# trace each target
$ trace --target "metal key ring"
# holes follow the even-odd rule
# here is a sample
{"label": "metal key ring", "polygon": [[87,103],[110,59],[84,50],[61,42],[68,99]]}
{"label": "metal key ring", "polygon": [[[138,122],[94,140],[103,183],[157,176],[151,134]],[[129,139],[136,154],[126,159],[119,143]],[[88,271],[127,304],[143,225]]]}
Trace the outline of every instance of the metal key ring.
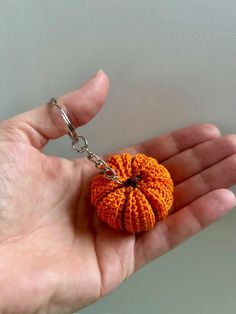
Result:
{"label": "metal key ring", "polygon": [[[90,161],[94,163],[96,168],[102,173],[103,173],[106,178],[115,182],[119,184],[124,185],[123,184],[122,180],[118,180],[121,179],[116,174],[115,170],[110,167],[106,162],[91,151],[89,150],[88,146],[88,142],[84,136],[78,135],[75,129],[66,113],[60,106],[56,98],[51,98],[48,103],[53,105],[58,109],[63,120],[66,125],[68,133],[72,141],[72,148],[78,153],[87,153],[87,157]],[[79,147],[80,141],[82,141],[83,145]]]}
{"label": "metal key ring", "polygon": [[77,143],[79,140],[79,138],[74,127],[71,122],[66,113],[59,105],[57,99],[53,98],[52,97],[49,101],[49,103],[55,106],[58,110],[59,111],[62,118],[67,128],[68,134],[71,138],[73,143]]}

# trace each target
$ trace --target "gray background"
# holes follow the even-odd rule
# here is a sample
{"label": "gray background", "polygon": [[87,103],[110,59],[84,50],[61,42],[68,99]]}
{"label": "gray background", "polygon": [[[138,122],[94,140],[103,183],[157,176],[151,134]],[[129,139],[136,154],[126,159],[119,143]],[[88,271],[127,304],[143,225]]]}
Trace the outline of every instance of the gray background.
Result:
{"label": "gray background", "polygon": [[[26,1],[0,0],[0,70],[1,120],[46,101],[50,96],[57,96],[78,87],[99,69],[103,68],[111,79],[111,89],[105,106],[95,119],[80,129],[81,134],[85,135],[98,153],[109,151],[179,127],[198,122],[212,122],[219,126],[224,134],[236,132],[236,87],[236,1],[204,0],[152,0],[147,1],[77,0]],[[236,248],[235,213],[231,212],[223,219],[175,250],[146,267],[111,294],[95,304],[84,309],[79,313],[114,314],[150,314],[154,313],[169,314],[223,314],[236,314]],[[47,153],[70,157],[75,157],[71,151],[67,137],[48,144]]]}

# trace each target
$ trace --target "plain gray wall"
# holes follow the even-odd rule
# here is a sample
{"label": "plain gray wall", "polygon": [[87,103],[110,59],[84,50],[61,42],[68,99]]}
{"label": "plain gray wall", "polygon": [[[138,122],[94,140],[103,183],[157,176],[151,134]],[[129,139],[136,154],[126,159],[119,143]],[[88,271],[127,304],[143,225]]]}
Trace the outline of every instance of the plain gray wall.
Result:
{"label": "plain gray wall", "polygon": [[[216,0],[112,0],[53,0],[49,1],[7,0],[0,0],[0,71],[1,119],[9,117],[46,101],[51,97],[60,95],[79,86],[102,67],[111,79],[111,89],[105,106],[95,119],[80,129],[80,133],[86,136],[94,149],[99,153],[115,149],[176,128],[199,122],[212,122],[219,126],[224,133],[232,133],[236,131],[236,1]],[[114,314],[150,314],[154,313],[169,314],[236,314],[236,230],[236,214],[232,212],[223,219],[175,250],[143,269],[115,291],[97,303],[84,309],[79,313]],[[70,149],[69,141],[66,136],[61,139],[50,143],[46,152],[67,157],[76,157]]]}

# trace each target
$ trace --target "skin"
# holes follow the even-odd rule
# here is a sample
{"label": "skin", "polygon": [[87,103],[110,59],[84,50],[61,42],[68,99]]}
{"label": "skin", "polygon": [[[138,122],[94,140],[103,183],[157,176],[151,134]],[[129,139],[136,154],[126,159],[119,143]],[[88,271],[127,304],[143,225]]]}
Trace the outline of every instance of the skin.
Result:
{"label": "skin", "polygon": [[[141,267],[169,251],[224,215],[236,204],[235,196],[229,189],[236,181],[236,135],[222,136],[215,126],[208,124],[193,125],[152,139],[115,153],[126,151],[134,154],[140,152],[154,157],[169,169],[175,183],[174,206],[172,214],[164,221],[160,223],[150,232],[135,235],[114,231],[98,220],[89,200],[89,189],[91,178],[96,172],[94,165],[85,159],[68,160],[54,156],[46,156],[42,150],[49,140],[63,136],[66,132],[65,126],[57,111],[49,105],[46,104],[2,122],[0,126],[0,303],[0,313],[8,314],[47,313],[72,313],[97,300],[111,291]],[[108,77],[100,71],[80,89],[58,98],[62,106],[66,109],[74,125],[78,126],[87,123],[101,108],[109,88]]]}

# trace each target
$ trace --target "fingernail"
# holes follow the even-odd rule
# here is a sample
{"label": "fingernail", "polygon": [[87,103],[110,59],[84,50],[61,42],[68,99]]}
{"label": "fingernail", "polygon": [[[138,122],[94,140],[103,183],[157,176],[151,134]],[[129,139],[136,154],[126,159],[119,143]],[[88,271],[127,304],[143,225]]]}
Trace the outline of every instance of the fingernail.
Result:
{"label": "fingernail", "polygon": [[104,72],[103,71],[103,69],[99,69],[97,72],[97,74]]}

